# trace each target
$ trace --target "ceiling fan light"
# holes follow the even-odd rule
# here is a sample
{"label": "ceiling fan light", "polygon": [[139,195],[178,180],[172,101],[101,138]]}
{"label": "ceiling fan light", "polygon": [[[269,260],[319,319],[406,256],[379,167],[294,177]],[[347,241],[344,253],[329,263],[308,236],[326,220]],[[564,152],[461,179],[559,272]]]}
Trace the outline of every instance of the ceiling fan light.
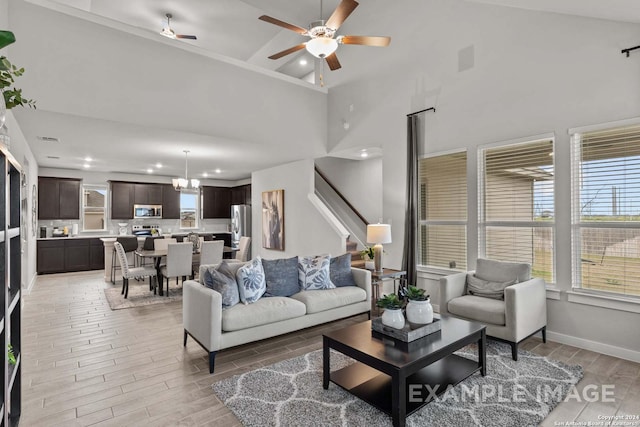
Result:
{"label": "ceiling fan light", "polygon": [[338,43],[335,39],[326,37],[317,37],[310,40],[305,44],[307,51],[317,58],[324,58],[330,55],[335,52],[338,46]]}
{"label": "ceiling fan light", "polygon": [[168,27],[164,27],[160,33],[160,34],[164,36],[172,39],[176,39],[176,35],[174,31],[170,28]]}

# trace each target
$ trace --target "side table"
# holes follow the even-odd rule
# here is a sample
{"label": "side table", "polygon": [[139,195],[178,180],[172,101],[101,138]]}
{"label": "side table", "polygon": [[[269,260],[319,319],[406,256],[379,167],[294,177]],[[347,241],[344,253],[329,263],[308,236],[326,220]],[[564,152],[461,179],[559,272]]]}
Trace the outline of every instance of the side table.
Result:
{"label": "side table", "polygon": [[[382,285],[384,280],[394,280],[394,292],[396,292],[397,286],[396,288],[397,283],[401,285],[406,276],[406,271],[384,268],[381,272],[371,271],[372,279],[373,302],[375,305],[380,296],[380,288]],[[376,315],[380,314],[379,308],[376,305]]]}

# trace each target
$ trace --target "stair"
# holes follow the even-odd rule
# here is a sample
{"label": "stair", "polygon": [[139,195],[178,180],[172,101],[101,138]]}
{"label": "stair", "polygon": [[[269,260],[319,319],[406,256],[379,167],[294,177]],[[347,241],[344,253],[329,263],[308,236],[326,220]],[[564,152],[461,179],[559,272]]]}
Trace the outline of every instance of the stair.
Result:
{"label": "stair", "polygon": [[357,249],[357,243],[349,240],[347,240],[346,245],[347,252],[351,253],[351,263],[352,267],[359,268],[365,268],[365,261],[362,257],[360,250]]}

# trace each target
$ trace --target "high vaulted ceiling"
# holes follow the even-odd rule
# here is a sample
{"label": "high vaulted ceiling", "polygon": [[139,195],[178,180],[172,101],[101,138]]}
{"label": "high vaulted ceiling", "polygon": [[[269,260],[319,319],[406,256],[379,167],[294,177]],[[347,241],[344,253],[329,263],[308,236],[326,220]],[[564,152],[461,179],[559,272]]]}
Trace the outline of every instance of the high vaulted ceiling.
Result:
{"label": "high vaulted ceiling", "polygon": [[[264,14],[304,27],[320,17],[320,0],[136,0],[8,0],[10,7],[10,24],[19,41],[9,50],[13,61],[28,71],[20,80],[26,95],[38,100],[38,110],[13,109],[15,115],[41,167],[81,169],[86,155],[95,159],[90,170],[144,174],[158,162],[165,167],[152,173],[170,177],[184,174],[184,149],[191,149],[189,168],[196,177],[207,171],[210,177],[231,180],[249,177],[251,172],[293,160],[330,154],[355,159],[358,152],[327,153],[327,90],[338,90],[364,73],[380,73],[387,67],[400,67],[414,55],[421,42],[417,33],[423,14],[428,13],[430,1],[422,0],[364,0],[340,29],[339,34],[392,36],[390,47],[340,46],[337,53],[343,68],[334,72],[316,66],[324,75],[325,89],[297,80],[309,75],[319,61],[302,50],[274,62],[266,57],[307,40],[300,35],[258,20]],[[479,3],[640,23],[640,1],[631,0],[469,0],[468,4]],[[173,14],[172,26],[176,33],[197,35],[197,40],[170,40],[160,35],[166,13]],[[323,0],[322,17],[327,19],[340,0]],[[60,143],[42,142],[41,136],[59,137]],[[357,149],[380,150],[364,142]],[[299,64],[304,57],[307,66]]]}

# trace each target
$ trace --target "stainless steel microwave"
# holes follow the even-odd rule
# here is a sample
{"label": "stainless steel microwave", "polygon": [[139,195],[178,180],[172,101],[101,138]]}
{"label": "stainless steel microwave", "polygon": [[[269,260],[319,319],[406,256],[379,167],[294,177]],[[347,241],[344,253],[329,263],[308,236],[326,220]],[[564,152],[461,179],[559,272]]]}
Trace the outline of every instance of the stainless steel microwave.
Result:
{"label": "stainless steel microwave", "polygon": [[148,218],[155,219],[162,219],[162,205],[134,205],[134,218],[139,219],[144,219]]}

